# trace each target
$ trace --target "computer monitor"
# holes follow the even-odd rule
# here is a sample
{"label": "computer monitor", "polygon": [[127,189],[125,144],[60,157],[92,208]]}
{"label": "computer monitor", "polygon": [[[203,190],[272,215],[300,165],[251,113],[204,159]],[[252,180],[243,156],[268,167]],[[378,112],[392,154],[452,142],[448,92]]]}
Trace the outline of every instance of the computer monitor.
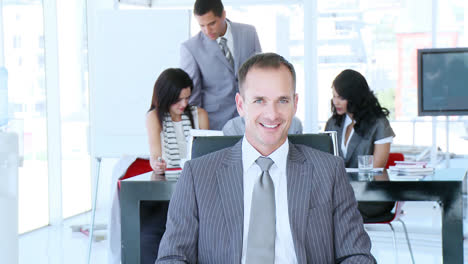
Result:
{"label": "computer monitor", "polygon": [[437,116],[460,115],[468,115],[468,48],[439,48],[435,49],[419,49],[417,58],[418,66],[418,116]]}

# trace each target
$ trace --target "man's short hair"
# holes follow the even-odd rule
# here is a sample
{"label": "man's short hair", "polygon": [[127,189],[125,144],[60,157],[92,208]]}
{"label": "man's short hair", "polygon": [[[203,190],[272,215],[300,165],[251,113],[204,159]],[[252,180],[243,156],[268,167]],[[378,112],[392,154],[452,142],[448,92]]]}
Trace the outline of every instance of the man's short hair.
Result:
{"label": "man's short hair", "polygon": [[251,69],[256,68],[261,68],[263,69],[268,68],[277,69],[284,65],[290,72],[292,76],[294,93],[296,89],[296,76],[294,66],[283,57],[275,53],[261,53],[253,56],[243,63],[238,72],[239,84],[239,88],[242,95],[243,93],[243,85],[245,81],[247,74]]}
{"label": "man's short hair", "polygon": [[194,5],[194,11],[193,11],[196,16],[201,16],[206,14],[211,11],[212,11],[215,16],[220,17],[221,17],[224,10],[224,7],[221,1],[222,0],[196,0],[196,1]]}

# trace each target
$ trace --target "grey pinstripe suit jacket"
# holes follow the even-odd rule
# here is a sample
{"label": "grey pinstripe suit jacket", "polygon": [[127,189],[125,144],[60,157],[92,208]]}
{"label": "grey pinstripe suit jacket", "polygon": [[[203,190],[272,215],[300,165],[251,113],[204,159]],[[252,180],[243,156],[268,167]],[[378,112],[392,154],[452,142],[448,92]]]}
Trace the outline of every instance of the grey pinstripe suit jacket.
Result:
{"label": "grey pinstripe suit jacket", "polygon": [[[170,203],[165,234],[161,241],[157,263],[240,263],[242,252],[243,220],[243,176],[241,146],[242,140],[234,146],[187,162],[180,177]],[[290,144],[287,166],[288,209],[292,234],[298,263],[376,263],[370,252],[370,240],[363,228],[362,219],[357,209],[357,205],[352,188],[347,179],[342,159],[302,145]]]}
{"label": "grey pinstripe suit jacket", "polygon": [[261,52],[258,36],[254,27],[250,25],[232,22],[230,22],[233,41],[234,69],[230,64],[222,52],[217,42],[208,38],[201,32],[181,44],[180,55],[180,67],[187,72],[192,79],[194,85],[190,99],[190,104],[204,108],[208,113],[210,129],[221,130],[224,124],[230,119],[238,115],[235,100],[235,96],[238,89],[238,84],[237,73],[240,66],[249,58],[256,53]]}

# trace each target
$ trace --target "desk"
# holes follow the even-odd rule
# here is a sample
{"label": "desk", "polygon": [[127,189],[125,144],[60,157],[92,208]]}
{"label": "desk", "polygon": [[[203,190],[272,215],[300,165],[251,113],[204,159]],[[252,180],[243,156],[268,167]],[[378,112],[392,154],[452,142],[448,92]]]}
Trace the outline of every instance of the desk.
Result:
{"label": "desk", "polygon": [[[463,262],[463,207],[462,194],[465,189],[466,169],[439,169],[433,174],[419,180],[405,181],[391,181],[386,173],[371,173],[367,174],[347,173],[358,201],[436,201],[441,204],[442,212],[442,247],[443,263],[455,264]],[[152,200],[161,201],[169,201],[175,188],[176,181],[163,179],[150,179],[150,172],[121,182],[120,200],[121,206],[122,248],[122,263],[140,263],[140,222],[139,215],[140,201]]]}

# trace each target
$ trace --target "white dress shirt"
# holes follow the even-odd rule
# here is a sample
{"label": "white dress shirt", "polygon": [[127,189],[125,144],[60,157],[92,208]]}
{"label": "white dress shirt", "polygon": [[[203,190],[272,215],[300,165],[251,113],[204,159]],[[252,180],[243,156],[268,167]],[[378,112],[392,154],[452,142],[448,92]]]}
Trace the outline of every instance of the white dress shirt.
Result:
{"label": "white dress shirt", "polygon": [[[348,138],[348,141],[345,142],[346,134],[346,128],[354,121],[349,117],[350,116],[346,114],[346,116],[342,132],[341,149],[344,157],[346,157],[347,152],[348,144],[352,137],[354,133],[354,126],[352,129]],[[378,140],[374,141],[374,144],[379,144],[392,143],[393,139],[393,136],[391,136]]]}
{"label": "white dress shirt", "polygon": [[233,37],[232,35],[230,22],[227,20],[226,19],[227,28],[225,34],[222,36],[218,37],[216,41],[217,41],[218,45],[220,44],[221,38],[222,37],[226,38],[227,42],[227,47],[228,47],[234,61],[235,56],[234,55],[233,41]]}
{"label": "white dress shirt", "polygon": [[[287,157],[289,150],[288,140],[286,139],[285,143],[268,156],[272,159],[274,163],[269,171],[271,177],[274,184],[276,207],[276,227],[275,250],[275,263],[297,263],[297,259],[296,255],[290,226],[288,209],[287,188],[287,180],[286,173]],[[243,238],[242,259],[241,263],[245,264],[248,234],[250,219],[250,213],[253,191],[255,182],[260,176],[262,172],[260,168],[255,162],[258,157],[262,156],[248,141],[244,135],[242,143],[243,180],[244,196],[244,223]]]}

